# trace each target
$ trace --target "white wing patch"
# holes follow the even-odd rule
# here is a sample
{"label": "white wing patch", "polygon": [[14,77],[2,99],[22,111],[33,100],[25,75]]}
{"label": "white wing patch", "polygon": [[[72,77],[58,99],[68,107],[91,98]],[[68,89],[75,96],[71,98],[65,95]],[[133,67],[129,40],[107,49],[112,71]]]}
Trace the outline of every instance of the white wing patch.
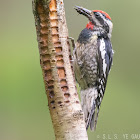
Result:
{"label": "white wing patch", "polygon": [[101,55],[103,62],[103,71],[105,78],[106,76],[106,71],[107,65],[105,61],[105,53],[106,55],[105,44],[103,37],[100,41],[100,49]]}

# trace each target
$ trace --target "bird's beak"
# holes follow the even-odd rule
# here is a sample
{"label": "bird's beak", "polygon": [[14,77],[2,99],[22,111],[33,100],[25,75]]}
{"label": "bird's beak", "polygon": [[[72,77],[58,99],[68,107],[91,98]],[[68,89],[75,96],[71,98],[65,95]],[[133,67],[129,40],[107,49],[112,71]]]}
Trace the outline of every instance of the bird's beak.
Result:
{"label": "bird's beak", "polygon": [[79,6],[75,6],[74,9],[80,14],[84,15],[85,16],[90,20],[92,19],[93,11],[87,9]]}

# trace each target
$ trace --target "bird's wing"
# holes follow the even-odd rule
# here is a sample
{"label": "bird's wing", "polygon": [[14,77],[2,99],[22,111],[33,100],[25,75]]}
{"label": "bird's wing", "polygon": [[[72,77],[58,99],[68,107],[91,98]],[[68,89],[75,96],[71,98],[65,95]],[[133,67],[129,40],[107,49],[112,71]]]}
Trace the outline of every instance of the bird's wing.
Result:
{"label": "bird's wing", "polygon": [[98,91],[101,95],[102,97],[105,91],[107,80],[108,76],[112,63],[113,55],[112,46],[109,39],[107,39],[101,38],[103,39],[98,39],[98,59],[97,57],[98,61],[97,59],[98,65],[98,80],[97,84],[99,88],[98,90],[100,91]]}
{"label": "bird's wing", "polygon": [[112,46],[109,39],[99,38],[97,43],[98,49],[97,61],[98,63],[98,72],[97,87],[98,95],[96,99],[96,109],[93,117],[92,118],[92,122],[91,120],[90,126],[91,130],[95,130],[96,128],[97,121],[100,107],[105,91],[106,86],[107,82],[107,78],[112,64],[112,60],[113,56]]}

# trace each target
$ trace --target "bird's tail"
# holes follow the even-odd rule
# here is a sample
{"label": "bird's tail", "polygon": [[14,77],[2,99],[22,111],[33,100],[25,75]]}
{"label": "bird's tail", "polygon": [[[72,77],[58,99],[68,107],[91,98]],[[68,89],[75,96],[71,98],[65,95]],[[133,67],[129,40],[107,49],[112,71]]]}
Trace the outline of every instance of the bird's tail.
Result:
{"label": "bird's tail", "polygon": [[98,119],[99,110],[96,106],[96,110],[95,110],[93,115],[91,116],[90,127],[91,130],[94,131],[96,130],[97,121]]}
{"label": "bird's tail", "polygon": [[98,117],[99,110],[96,106],[96,101],[98,94],[97,90],[94,86],[93,88],[89,88],[85,90],[81,90],[81,103],[85,118],[86,126],[86,128],[87,130],[90,125],[90,129],[93,131],[95,131]]}

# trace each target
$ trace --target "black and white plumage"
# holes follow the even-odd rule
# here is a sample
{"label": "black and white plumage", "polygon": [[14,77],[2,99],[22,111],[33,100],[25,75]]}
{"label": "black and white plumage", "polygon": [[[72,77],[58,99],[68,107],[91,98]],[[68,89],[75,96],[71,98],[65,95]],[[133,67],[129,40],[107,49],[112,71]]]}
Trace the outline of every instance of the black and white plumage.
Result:
{"label": "black and white plumage", "polygon": [[91,130],[95,130],[98,117],[98,115],[101,103],[104,95],[107,82],[108,75],[112,64],[113,54],[113,52],[111,42],[111,36],[113,25],[109,16],[109,15],[102,11],[98,10],[91,11],[81,7],[76,7],[77,12],[84,15],[88,18],[90,22],[88,23],[86,28],[82,30],[76,43],[76,47],[73,53],[73,57],[74,61],[73,63],[76,80],[81,88],[81,103],[83,111],[84,111],[86,126],[87,130],[90,125]]}

